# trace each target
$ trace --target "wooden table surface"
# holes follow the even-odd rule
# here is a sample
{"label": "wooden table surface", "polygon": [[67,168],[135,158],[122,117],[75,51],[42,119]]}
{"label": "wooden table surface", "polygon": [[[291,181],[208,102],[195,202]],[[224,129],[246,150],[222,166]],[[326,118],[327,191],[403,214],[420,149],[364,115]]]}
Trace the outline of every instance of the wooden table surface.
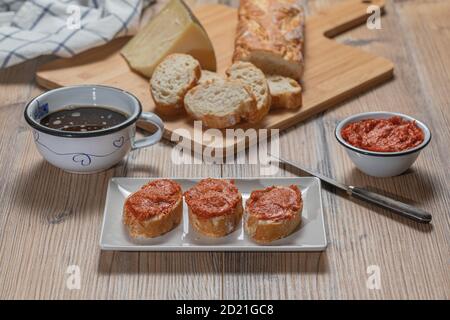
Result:
{"label": "wooden table surface", "polygon": [[[0,255],[0,299],[24,298],[115,299],[121,298],[154,299],[369,299],[450,298],[450,147],[450,21],[448,17],[450,2],[446,0],[388,0],[381,30],[370,30],[363,26],[337,37],[339,41],[391,59],[395,65],[395,79],[283,132],[280,138],[281,151],[284,156],[346,183],[368,186],[387,194],[393,194],[431,212],[434,220],[431,225],[420,225],[358,200],[349,199],[346,195],[332,188],[325,188],[322,193],[329,245],[326,251],[319,253],[306,253],[140,252],[102,252],[99,247],[99,237],[108,180],[115,176],[146,177],[242,177],[259,175],[258,165],[175,165],[170,162],[171,145],[164,142],[150,148],[133,152],[119,165],[105,172],[92,175],[69,174],[53,167],[43,160],[35,148],[31,133],[23,118],[24,105],[32,97],[43,91],[35,85],[34,72],[39,65],[52,58],[45,57],[0,71]],[[397,111],[417,117],[429,125],[433,133],[433,140],[408,172],[398,177],[383,179],[371,178],[358,171],[335,140],[333,133],[337,121],[351,114],[375,110]],[[68,265],[79,265],[82,284],[79,290],[70,290],[66,285]],[[379,266],[380,290],[367,289],[368,269],[371,265]],[[311,14],[338,1],[334,0],[304,1],[307,13]],[[278,175],[291,176],[292,172],[280,170]]]}

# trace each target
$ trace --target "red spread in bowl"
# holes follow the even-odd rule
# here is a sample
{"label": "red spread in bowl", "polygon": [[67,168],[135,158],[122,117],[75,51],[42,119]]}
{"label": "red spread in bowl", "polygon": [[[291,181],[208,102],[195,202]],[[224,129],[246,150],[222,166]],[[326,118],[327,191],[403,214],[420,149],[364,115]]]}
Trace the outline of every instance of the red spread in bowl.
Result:
{"label": "red spread in bowl", "polygon": [[341,130],[341,135],[344,140],[353,146],[366,150],[377,152],[397,152],[407,150],[415,147],[421,144],[424,140],[424,132],[416,125],[415,121],[411,122],[405,120],[398,116],[395,116],[387,119],[367,119],[348,124]]}

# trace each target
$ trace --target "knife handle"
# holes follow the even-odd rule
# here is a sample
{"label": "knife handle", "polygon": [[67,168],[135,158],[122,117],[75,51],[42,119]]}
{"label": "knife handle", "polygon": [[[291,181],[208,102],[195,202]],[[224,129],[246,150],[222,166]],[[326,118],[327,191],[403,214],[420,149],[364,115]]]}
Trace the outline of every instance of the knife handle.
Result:
{"label": "knife handle", "polygon": [[375,193],[359,187],[349,186],[349,190],[348,193],[353,196],[354,195],[365,200],[375,204],[381,207],[390,209],[399,214],[405,217],[416,221],[422,223],[428,223],[432,220],[432,216],[427,212],[421,209],[404,203],[382,195]]}

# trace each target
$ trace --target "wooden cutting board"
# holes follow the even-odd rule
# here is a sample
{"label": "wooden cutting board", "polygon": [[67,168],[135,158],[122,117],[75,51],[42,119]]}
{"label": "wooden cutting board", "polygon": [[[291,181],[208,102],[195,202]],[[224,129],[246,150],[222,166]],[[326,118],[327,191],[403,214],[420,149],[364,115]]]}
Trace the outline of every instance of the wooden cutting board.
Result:
{"label": "wooden cutting board", "polygon": [[[368,6],[373,3],[383,8],[384,0],[348,0],[340,4],[326,9],[306,19],[305,52],[305,69],[302,85],[304,90],[303,107],[296,111],[272,111],[255,128],[273,128],[284,129],[302,120],[337,104],[345,99],[355,96],[393,76],[393,64],[388,60],[356,48],[340,44],[329,38],[364,23],[368,16],[366,12]],[[130,38],[122,38],[101,47],[95,48],[69,59],[59,59],[42,66],[37,73],[37,83],[46,88],[54,88],[64,86],[82,84],[100,84],[114,86],[128,91],[136,95],[141,101],[145,111],[153,111],[154,105],[149,90],[148,80],[130,70],[126,62],[119,53],[120,49]],[[205,27],[213,43],[218,63],[218,71],[222,73],[230,65],[234,47],[234,39],[237,22],[237,9],[219,5],[204,5],[194,9],[195,14]],[[193,120],[184,115],[174,118],[162,117],[165,123],[165,137],[170,139],[174,129],[186,129],[181,135],[195,144],[204,146],[204,141],[208,142],[212,137],[206,132],[199,138],[193,136]],[[234,148],[237,140],[224,138],[222,148]],[[244,123],[237,127],[245,129],[251,126]]]}

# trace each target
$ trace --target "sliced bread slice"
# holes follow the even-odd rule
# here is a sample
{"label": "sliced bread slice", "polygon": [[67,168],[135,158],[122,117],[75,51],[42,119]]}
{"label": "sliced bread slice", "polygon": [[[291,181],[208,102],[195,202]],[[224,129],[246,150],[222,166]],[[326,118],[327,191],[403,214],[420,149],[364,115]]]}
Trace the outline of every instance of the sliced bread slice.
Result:
{"label": "sliced bread slice", "polygon": [[247,86],[257,99],[257,111],[249,116],[249,122],[255,123],[261,120],[269,111],[271,103],[271,96],[265,75],[262,71],[249,62],[238,61],[231,65],[226,72],[230,79],[240,81]]}
{"label": "sliced bread slice", "polygon": [[270,92],[272,98],[272,102],[271,106],[275,108],[296,109],[302,107],[302,89],[298,82],[291,78],[286,77],[277,75],[271,75],[267,77],[267,81],[269,86]]}
{"label": "sliced bread slice", "polygon": [[200,84],[204,84],[208,83],[212,81],[222,81],[226,80],[220,75],[218,73],[206,70],[202,70],[201,72],[201,76],[198,82]]}
{"label": "sliced bread slice", "polygon": [[183,103],[186,92],[197,84],[201,74],[201,68],[199,62],[191,56],[186,54],[171,54],[164,59],[156,68],[150,81],[151,93],[155,103],[156,112],[165,115],[174,115],[183,112]]}
{"label": "sliced bread slice", "polygon": [[200,120],[207,126],[213,128],[225,128],[230,127],[240,122],[242,118],[248,119],[249,115],[256,113],[256,100],[254,96],[241,82],[229,80],[225,80],[222,82],[213,81],[205,84],[201,84],[188,91],[184,100],[184,105],[187,113],[196,119]]}

